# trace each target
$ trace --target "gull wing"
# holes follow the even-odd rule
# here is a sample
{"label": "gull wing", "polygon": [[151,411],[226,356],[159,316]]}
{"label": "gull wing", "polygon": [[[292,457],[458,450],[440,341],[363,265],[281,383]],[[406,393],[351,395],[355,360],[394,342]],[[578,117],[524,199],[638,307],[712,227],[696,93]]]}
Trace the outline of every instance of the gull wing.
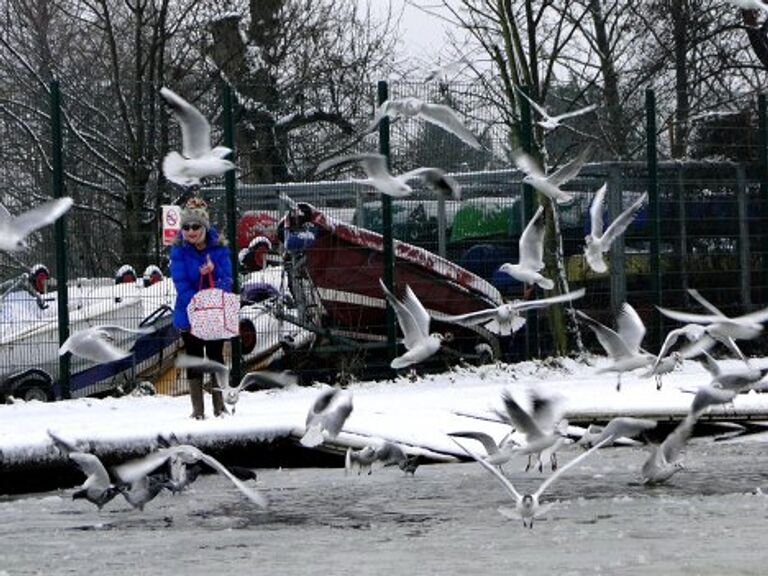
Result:
{"label": "gull wing", "polygon": [[720,404],[724,404],[732,401],[737,394],[737,390],[722,389],[714,387],[710,385],[703,385],[696,392],[689,411],[692,416],[696,418],[706,409],[711,405]]}
{"label": "gull wing", "polygon": [[620,335],[613,330],[593,319],[579,310],[576,311],[577,316],[582,319],[595,334],[600,344],[611,357],[615,359],[633,355],[631,351]]}
{"label": "gull wing", "polygon": [[619,236],[625,232],[628,227],[636,217],[637,213],[646,201],[648,196],[647,193],[643,193],[633,204],[616,217],[606,230],[602,239],[605,246],[609,245]]}
{"label": "gull wing", "polygon": [[697,418],[689,414],[678,424],[672,432],[668,434],[664,441],[660,444],[659,448],[665,460],[670,463],[675,461],[687,441],[690,437]]}
{"label": "gull wing", "polygon": [[568,112],[552,117],[551,119],[559,122],[565,119],[574,117],[585,114],[597,109],[597,104],[592,104],[585,107],[572,111]]}
{"label": "gull wing", "polygon": [[645,431],[655,428],[657,424],[655,420],[632,417],[615,417],[609,421],[603,429],[599,437],[600,442],[604,440],[611,441],[623,437],[631,438]]}
{"label": "gull wing", "polygon": [[546,307],[553,304],[569,302],[584,296],[586,291],[585,288],[582,288],[568,293],[540,299],[527,301],[523,300],[516,301],[511,304],[512,307],[519,312]]}
{"label": "gull wing", "polygon": [[583,148],[581,152],[575,157],[551,174],[547,175],[547,180],[554,186],[559,187],[577,176],[583,166],[592,154],[593,148],[591,144]]}
{"label": "gull wing", "polygon": [[530,177],[543,180],[545,176],[538,163],[527,153],[519,151],[513,154],[513,160],[519,170],[520,170]]}
{"label": "gull wing", "polygon": [[629,303],[625,302],[622,306],[616,320],[619,335],[626,344],[629,349],[634,352],[639,350],[643,339],[646,333],[646,329],[642,321],[634,308]]}
{"label": "gull wing", "polygon": [[515,429],[525,434],[529,440],[543,436],[543,433],[537,421],[517,403],[508,391],[502,392],[502,398],[509,420]]}
{"label": "gull wing", "polygon": [[481,443],[488,455],[494,454],[499,451],[499,447],[491,436],[487,433],[476,431],[461,431],[457,432],[452,432],[447,435],[454,437],[460,437],[472,439]]}
{"label": "gull wing", "polygon": [[465,125],[455,110],[446,105],[424,102],[418,115],[422,117],[424,120],[434,124],[450,132],[472,147],[477,149],[481,149],[481,145],[474,134]]}
{"label": "gull wing", "polygon": [[517,91],[530,105],[543,119],[551,119],[551,118],[546,109],[542,106],[537,103],[522,90],[517,85],[515,87]]}
{"label": "gull wing", "polygon": [[741,321],[756,323],[760,323],[768,321],[768,307],[760,310],[743,315],[733,319],[733,320],[738,322]]}
{"label": "gull wing", "polygon": [[113,472],[118,479],[126,483],[132,483],[156,470],[167,463],[169,459],[174,455],[172,451],[175,448],[162,448],[150,453],[143,457],[131,460],[112,468]]}
{"label": "gull wing", "polygon": [[266,508],[268,504],[266,497],[258,491],[251,488],[246,485],[229,471],[226,467],[213,457],[201,452],[201,460],[208,465],[231,481],[235,486],[242,493],[250,500],[262,508]]}
{"label": "gull wing", "polygon": [[566,464],[564,466],[560,467],[543,482],[533,495],[534,499],[538,499],[545,490],[564,473],[568,470],[573,467],[592,454],[598,449],[607,443],[611,438],[604,438],[589,449],[571,460]]}
{"label": "gull wing", "polygon": [[108,472],[99,458],[94,454],[79,452],[70,452],[69,457],[80,469],[87,477],[84,486],[96,486],[105,488],[111,484]]}
{"label": "gull wing", "polygon": [[409,308],[399,301],[386,287],[381,279],[379,281],[387,300],[394,309],[404,337],[403,342],[407,349],[410,349],[419,343],[422,338],[428,335],[423,333],[419,323]]}
{"label": "gull wing", "polygon": [[498,470],[496,466],[490,464],[466,448],[460,443],[451,437],[451,440],[472,458],[479,463],[495,477],[508,491],[515,499],[519,503],[522,499],[521,494],[517,491],[512,483]]}
{"label": "gull wing", "polygon": [[418,324],[420,333],[425,336],[429,336],[430,320],[430,316],[418,298],[412,290],[410,286],[406,285],[404,304]]}
{"label": "gull wing", "polygon": [[498,308],[490,308],[459,315],[444,315],[440,313],[435,313],[434,317],[443,322],[452,323],[460,325],[469,326],[480,325],[497,318],[498,314]]}
{"label": "gull wing", "polygon": [[716,315],[712,314],[708,315],[690,313],[672,310],[663,307],[657,306],[657,308],[661,313],[669,318],[683,323],[704,324],[710,324],[724,319],[721,315]]}
{"label": "gull wing", "polygon": [[591,204],[589,213],[591,226],[590,231],[591,236],[598,239],[602,237],[603,233],[604,202],[607,189],[607,182],[596,191]]}
{"label": "gull wing", "polygon": [[241,390],[254,386],[259,390],[278,388],[283,388],[298,384],[298,378],[296,374],[288,371],[276,371],[260,370],[245,374],[237,387]]}
{"label": "gull wing", "polygon": [[70,197],[65,197],[45,202],[36,206],[13,219],[13,227],[21,234],[25,236],[38,229],[53,223],[73,206],[73,201]]}
{"label": "gull wing", "polygon": [[209,122],[202,113],[188,102],[167,88],[160,88],[160,94],[173,111],[180,125],[182,131],[183,155],[189,158],[196,158],[208,154],[211,150],[211,131]]}
{"label": "gull wing", "polygon": [[355,163],[360,163],[363,167],[368,175],[371,176],[367,167],[372,167],[375,169],[382,169],[387,172],[386,157],[380,154],[370,153],[360,153],[362,154],[342,155],[331,158],[320,163],[315,170],[316,175],[337,166]]}
{"label": "gull wing", "polygon": [[542,217],[544,208],[541,205],[529,222],[519,239],[519,264],[537,271],[544,268],[543,257],[545,227],[545,223]]}
{"label": "gull wing", "polygon": [[715,306],[704,297],[698,290],[694,289],[687,289],[689,295],[693,297],[697,302],[705,308],[711,313],[719,316],[724,319],[728,317],[724,314]]}
{"label": "gull wing", "polygon": [[671,348],[676,343],[680,336],[686,333],[685,328],[681,328],[670,331],[667,335],[658,354],[656,359],[650,370],[652,373]]}

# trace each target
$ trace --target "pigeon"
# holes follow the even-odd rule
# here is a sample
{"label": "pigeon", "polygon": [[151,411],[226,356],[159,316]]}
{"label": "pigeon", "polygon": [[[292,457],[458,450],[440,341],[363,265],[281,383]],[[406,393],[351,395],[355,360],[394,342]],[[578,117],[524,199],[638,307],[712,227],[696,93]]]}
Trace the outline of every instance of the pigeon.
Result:
{"label": "pigeon", "polygon": [[308,411],[305,424],[305,430],[300,442],[303,446],[311,448],[317,447],[327,440],[336,438],[353,409],[352,396],[349,392],[343,392],[337,388],[325,387],[320,393]]}
{"label": "pigeon", "polygon": [[383,117],[388,116],[391,120],[400,117],[418,118],[438,126],[453,134],[473,148],[478,149],[482,147],[476,136],[467,128],[459,117],[456,111],[447,105],[430,103],[415,97],[407,97],[402,99],[392,100],[387,100],[378,107],[375,113],[374,118],[364,132],[368,133],[373,132]]}
{"label": "pigeon", "polygon": [[108,502],[117,496],[124,489],[119,485],[113,484],[106,469],[103,464],[97,456],[89,453],[77,452],[70,452],[69,457],[81,470],[87,477],[79,490],[72,494],[72,499],[85,499],[96,505],[99,510]]}
{"label": "pigeon", "polygon": [[641,469],[643,484],[650,485],[660,484],[664,482],[677,472],[683,468],[679,455],[692,432],[696,419],[692,414],[688,414],[665,439],[661,444],[652,446],[650,454]]}
{"label": "pigeon", "polygon": [[268,504],[266,497],[256,490],[247,486],[216,459],[191,445],[179,444],[181,445],[160,448],[144,457],[116,466],[113,470],[117,478],[126,483],[133,484],[152,473],[162,466],[170,464],[172,472],[170,477],[175,480],[174,474],[180,474],[188,466],[202,462],[224,476],[234,484],[236,488],[252,502],[262,508],[266,508]]}
{"label": "pigeon", "polygon": [[202,177],[219,176],[235,168],[235,163],[225,158],[233,150],[223,146],[211,147],[211,128],[208,121],[199,110],[182,98],[164,86],[160,91],[160,95],[171,108],[182,130],[182,152],[171,151],[164,159],[162,165],[163,173],[168,180],[183,186],[188,187],[199,185]]}
{"label": "pigeon", "polygon": [[544,268],[543,256],[545,225],[543,214],[544,206],[540,206],[527,225],[519,239],[519,260],[518,264],[503,263],[498,270],[525,284],[535,284],[546,290],[552,290],[554,286],[554,281],[541,275],[539,271]]}
{"label": "pigeon", "polygon": [[512,155],[517,168],[526,174],[522,182],[531,186],[549,199],[555,204],[565,204],[573,201],[573,195],[560,189],[562,185],[576,177],[592,152],[592,146],[586,146],[576,157],[549,175],[545,175],[536,161],[527,153],[519,151]]}
{"label": "pigeon", "polygon": [[519,94],[525,98],[531,106],[541,117],[537,122],[544,130],[549,131],[556,129],[561,125],[563,120],[585,114],[598,108],[596,104],[589,105],[580,109],[568,112],[555,116],[550,116],[546,109],[542,106],[538,104],[518,87],[516,87]]}
{"label": "pigeon", "polygon": [[16,217],[12,216],[6,207],[0,202],[0,250],[8,252],[16,252],[28,247],[27,239],[30,234],[41,228],[53,223],[73,206],[73,200],[67,196],[40,204]]}
{"label": "pigeon", "polygon": [[550,450],[553,446],[561,444],[564,437],[564,430],[567,426],[567,422],[563,420],[558,424],[560,411],[559,400],[542,396],[533,390],[529,392],[531,399],[531,411],[527,411],[516,401],[508,391],[502,392],[502,399],[506,412],[498,414],[519,433],[523,435],[524,442],[513,449],[516,453],[529,455],[526,471],[530,470],[532,457],[536,455],[539,472],[543,472],[542,452],[549,450],[550,454],[550,464],[552,472],[557,469],[557,463],[556,452]]}
{"label": "pigeon", "polygon": [[438,168],[421,167],[394,177],[389,170],[387,157],[381,154],[369,153],[356,154],[334,157],[319,164],[315,173],[321,173],[333,167],[354,163],[359,163],[367,175],[368,179],[353,179],[354,182],[371,186],[381,193],[396,198],[403,198],[413,194],[413,189],[407,182],[416,179],[421,179],[429,189],[440,195],[460,200],[460,186],[454,179]]}
{"label": "pigeon", "polygon": [[379,282],[387,300],[393,308],[404,336],[403,343],[408,351],[394,359],[390,363],[391,368],[398,369],[422,362],[436,353],[440,347],[444,336],[438,333],[429,333],[430,321],[430,316],[409,286],[406,286],[404,301],[400,301],[387,288],[380,278]]}
{"label": "pigeon", "polygon": [[586,290],[583,288],[569,293],[535,300],[516,300],[501,305],[495,308],[491,308],[465,314],[452,316],[435,313],[433,317],[443,322],[454,323],[463,326],[473,326],[482,325],[490,331],[496,334],[507,336],[517,331],[525,325],[526,320],[521,314],[526,311],[543,308],[553,304],[569,302],[584,296]]}
{"label": "pigeon", "polygon": [[468,450],[457,441],[453,441],[488,471],[503,485],[515,500],[516,506],[514,510],[499,507],[499,512],[506,517],[514,517],[522,519],[524,527],[533,528],[534,520],[544,514],[550,509],[551,505],[542,505],[539,499],[547,488],[569,469],[575,466],[593,453],[609,440],[605,439],[571,460],[543,481],[537,490],[533,493],[520,494],[509,480],[494,466]]}
{"label": "pigeon", "polygon": [[609,366],[598,369],[595,373],[617,372],[617,392],[621,389],[621,373],[649,366],[654,362],[655,357],[639,347],[645,335],[646,331],[644,324],[635,310],[630,304],[625,302],[622,306],[621,310],[616,319],[618,332],[610,329],[577,309],[576,313],[595,334],[599,342],[610,357],[612,362]]}
{"label": "pigeon", "polygon": [[129,356],[133,353],[122,349],[114,344],[116,332],[122,332],[128,334],[149,334],[154,332],[154,328],[129,329],[118,325],[99,325],[80,330],[70,335],[58,350],[61,357],[68,352],[75,356],[81,357],[97,363],[105,363],[120,360]]}
{"label": "pigeon", "polygon": [[185,354],[178,354],[174,365],[178,368],[195,369],[200,371],[213,373],[217,384],[215,388],[222,392],[224,402],[229,405],[233,415],[241,392],[247,389],[263,390],[284,387],[297,384],[299,378],[294,374],[287,371],[280,372],[263,370],[251,372],[244,375],[237,386],[230,386],[230,369],[225,365],[215,361]]}
{"label": "pigeon", "polygon": [[604,184],[595,194],[591,205],[590,212],[591,229],[589,234],[585,236],[584,254],[588,265],[595,273],[603,273],[609,270],[602,255],[608,251],[612,242],[624,233],[648,198],[647,193],[643,193],[634,203],[625,210],[603,231],[603,223],[604,201],[608,184]]}

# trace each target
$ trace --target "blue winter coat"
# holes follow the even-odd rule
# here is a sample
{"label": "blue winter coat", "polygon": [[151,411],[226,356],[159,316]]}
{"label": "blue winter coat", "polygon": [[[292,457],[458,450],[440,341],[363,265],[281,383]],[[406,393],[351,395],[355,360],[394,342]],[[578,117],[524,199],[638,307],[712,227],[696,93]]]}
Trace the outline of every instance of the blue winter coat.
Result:
{"label": "blue winter coat", "polygon": [[207,232],[207,240],[206,245],[202,250],[198,250],[195,246],[183,240],[180,232],[179,237],[170,250],[170,274],[174,283],[177,293],[173,317],[174,326],[181,330],[188,330],[190,326],[187,310],[189,303],[193,296],[198,290],[211,287],[207,277],[202,279],[198,269],[205,264],[208,254],[214,264],[213,276],[214,286],[231,292],[233,284],[232,269],[229,248],[220,242],[219,235],[216,229],[212,225]]}

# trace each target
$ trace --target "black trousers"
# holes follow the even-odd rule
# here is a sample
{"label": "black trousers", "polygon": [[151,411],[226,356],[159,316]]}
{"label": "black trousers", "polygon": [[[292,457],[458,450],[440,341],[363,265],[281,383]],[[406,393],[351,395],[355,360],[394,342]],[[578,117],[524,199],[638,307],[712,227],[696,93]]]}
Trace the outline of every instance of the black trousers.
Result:
{"label": "black trousers", "polygon": [[[184,344],[186,354],[201,358],[206,357],[210,360],[224,364],[223,347],[226,340],[203,340],[193,335],[188,330],[181,333]],[[189,378],[201,378],[203,374],[200,370],[189,368],[187,374]]]}

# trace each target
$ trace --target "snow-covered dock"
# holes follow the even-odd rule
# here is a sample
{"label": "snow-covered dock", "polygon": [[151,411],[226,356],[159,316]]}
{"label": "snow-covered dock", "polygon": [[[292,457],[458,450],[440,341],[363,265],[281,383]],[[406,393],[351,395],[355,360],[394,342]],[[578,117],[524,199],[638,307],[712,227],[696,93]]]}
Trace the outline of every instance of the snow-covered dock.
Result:
{"label": "snow-covered dock", "polygon": [[[349,446],[358,448],[377,440],[389,440],[405,446],[412,453],[421,453],[437,460],[449,460],[463,455],[447,433],[470,430],[486,432],[498,441],[510,431],[509,426],[500,422],[494,411],[502,409],[501,392],[508,389],[517,397],[533,386],[544,394],[561,396],[564,415],[573,424],[581,426],[623,415],[675,420],[685,416],[693,396],[690,391],[709,381],[707,373],[693,362],[665,378],[663,388],[657,391],[653,380],[625,374],[621,391],[617,393],[615,375],[595,374],[596,367],[570,360],[538,362],[456,369],[444,374],[427,376],[413,381],[403,377],[393,381],[355,383],[349,387],[355,406],[340,435],[321,449],[342,452]],[[43,466],[63,461],[47,434],[49,429],[98,455],[115,457],[140,453],[156,447],[158,435],[171,436],[204,449],[285,439],[297,440],[304,434],[306,414],[319,392],[319,385],[242,394],[235,414],[219,418],[211,417],[210,396],[206,396],[207,420],[196,421],[189,418],[190,405],[188,397],[149,396],[100,399],[81,399],[52,403],[30,402],[0,406],[0,471],[29,466]],[[713,407],[705,417],[737,421],[768,421],[768,394],[751,393],[739,395],[732,404]],[[756,366],[768,360],[755,359]]]}

